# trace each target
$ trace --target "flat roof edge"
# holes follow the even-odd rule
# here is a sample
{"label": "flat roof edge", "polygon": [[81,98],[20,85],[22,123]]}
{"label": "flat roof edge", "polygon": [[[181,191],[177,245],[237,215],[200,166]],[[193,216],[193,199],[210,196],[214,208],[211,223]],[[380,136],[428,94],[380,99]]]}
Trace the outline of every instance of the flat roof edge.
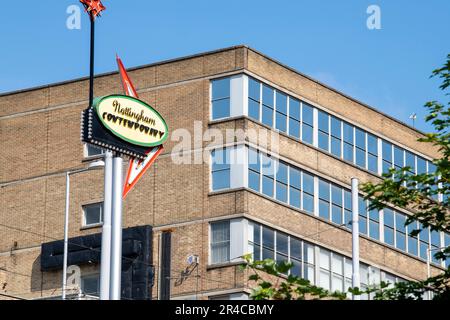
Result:
{"label": "flat roof edge", "polygon": [[[156,66],[190,59],[214,54],[233,50],[245,48],[252,51],[257,54],[305,78],[354,102],[373,111],[378,113],[387,118],[407,128],[424,136],[424,132],[398,119],[383,112],[378,109],[367,104],[340,91],[291,67],[255,49],[243,44],[237,45],[199,53],[170,59],[163,60],[152,63],[129,68],[126,70],[132,71]],[[0,93],[0,98],[5,96],[18,94],[63,85],[88,80],[89,76],[62,81],[39,86],[22,89],[3,93]],[[95,75],[96,78],[118,74],[118,71],[111,71]]]}
{"label": "flat roof edge", "polygon": [[[223,48],[184,56],[176,58],[167,59],[151,63],[133,67],[127,68],[127,71],[133,71],[150,67],[176,62],[209,55],[238,49],[245,48],[249,49],[248,45],[236,45],[229,47]],[[76,78],[52,83],[43,85],[37,86],[0,93],[0,97],[34,91],[57,86],[88,80],[89,76],[84,77]],[[94,75],[96,79],[97,78],[102,77],[118,74],[118,71],[110,71]]]}

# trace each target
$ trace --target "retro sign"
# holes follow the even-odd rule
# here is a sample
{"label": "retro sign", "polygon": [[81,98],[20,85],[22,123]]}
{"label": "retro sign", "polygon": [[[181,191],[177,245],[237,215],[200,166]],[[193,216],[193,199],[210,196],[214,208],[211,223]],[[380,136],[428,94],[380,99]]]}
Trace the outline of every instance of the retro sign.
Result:
{"label": "retro sign", "polygon": [[94,102],[94,108],[100,121],[111,133],[125,141],[134,145],[145,147],[151,147],[160,145],[164,143],[168,136],[168,129],[166,123],[159,113],[146,103],[134,97],[122,95],[111,95],[105,97],[97,98]]}

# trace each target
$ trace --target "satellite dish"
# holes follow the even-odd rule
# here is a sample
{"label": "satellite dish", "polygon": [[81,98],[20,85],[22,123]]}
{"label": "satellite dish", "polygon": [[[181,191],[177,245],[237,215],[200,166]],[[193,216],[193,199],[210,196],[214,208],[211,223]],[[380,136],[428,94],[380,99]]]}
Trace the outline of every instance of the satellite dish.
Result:
{"label": "satellite dish", "polygon": [[187,257],[187,261],[188,265],[198,264],[199,262],[199,257],[196,255],[190,255]]}

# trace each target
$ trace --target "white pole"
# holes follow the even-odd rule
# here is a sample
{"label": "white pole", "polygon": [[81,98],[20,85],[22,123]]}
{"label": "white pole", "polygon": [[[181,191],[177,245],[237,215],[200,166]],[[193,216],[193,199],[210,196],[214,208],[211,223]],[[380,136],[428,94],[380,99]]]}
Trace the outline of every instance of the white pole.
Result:
{"label": "white pole", "polygon": [[[427,278],[428,280],[431,276],[431,249],[429,248],[427,248]],[[431,291],[427,291],[428,300],[431,300]]]}
{"label": "white pole", "polygon": [[114,156],[113,161],[113,172],[112,195],[112,227],[111,250],[111,261],[110,284],[110,300],[120,300],[121,296],[121,280],[122,234],[122,178],[123,161],[120,156]]}
{"label": "white pole", "polygon": [[[358,194],[359,192],[359,182],[357,178],[351,178],[352,194],[352,268],[353,272],[352,277],[352,287],[356,287],[360,288],[359,255],[359,204],[358,206],[359,198]],[[353,295],[353,300],[360,300],[360,295]]]}
{"label": "white pole", "polygon": [[110,287],[110,276],[111,254],[111,231],[112,187],[113,164],[112,157],[112,152],[108,150],[105,153],[104,162],[105,160],[104,175],[104,193],[103,216],[101,251],[101,261],[100,284],[100,300],[109,300],[110,295],[109,291]]}
{"label": "white pole", "polygon": [[63,267],[62,290],[62,300],[66,300],[66,295],[67,277],[66,279],[67,271],[68,249],[68,234],[69,212],[69,201],[70,179],[69,172],[66,172],[66,186],[65,205],[65,209],[64,232],[64,246]]}

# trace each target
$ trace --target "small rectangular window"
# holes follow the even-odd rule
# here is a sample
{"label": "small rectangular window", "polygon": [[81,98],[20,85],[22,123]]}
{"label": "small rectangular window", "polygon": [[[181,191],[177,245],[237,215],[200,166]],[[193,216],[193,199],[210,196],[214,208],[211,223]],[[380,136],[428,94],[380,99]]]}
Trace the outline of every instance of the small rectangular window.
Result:
{"label": "small rectangular window", "polygon": [[249,117],[259,121],[260,117],[260,103],[254,100],[250,99],[249,98],[249,102],[248,109]]}
{"label": "small rectangular window", "polygon": [[254,79],[249,77],[249,97],[254,100],[258,102],[260,101],[260,87],[261,83],[258,81]]}
{"label": "small rectangular window", "polygon": [[103,207],[103,203],[96,203],[94,204],[85,205],[81,208],[83,208],[83,226],[93,226],[101,224],[103,221],[102,213]]}
{"label": "small rectangular window", "polygon": [[85,157],[91,157],[103,155],[105,152],[105,150],[97,147],[91,144],[86,143],[85,146]]}
{"label": "small rectangular window", "polygon": [[289,97],[289,117],[290,117],[296,120],[300,121],[300,101],[291,97]]}
{"label": "small rectangular window", "polygon": [[249,173],[249,178],[248,180],[249,188],[259,192],[260,190],[260,184],[261,166],[259,154],[256,150],[252,149],[248,149],[248,153]]}
{"label": "small rectangular window", "polygon": [[263,250],[263,259],[275,259],[274,254],[274,232],[273,230],[263,226],[263,244],[262,242]]}
{"label": "small rectangular window", "polygon": [[283,132],[287,132],[287,96],[284,94],[278,91],[276,91],[276,129],[277,129]]}
{"label": "small rectangular window", "polygon": [[351,125],[345,122],[344,123],[343,125],[344,141],[352,145],[354,144],[354,135],[353,131],[354,127]]}
{"label": "small rectangular window", "polygon": [[82,276],[81,277],[81,292],[86,295],[94,296],[99,296],[100,290],[100,274],[96,273],[97,274],[93,274]]}
{"label": "small rectangular window", "polygon": [[212,168],[212,189],[213,191],[230,188],[230,149],[216,149],[211,152]]}
{"label": "small rectangular window", "polygon": [[417,174],[423,174],[427,173],[427,169],[426,160],[420,157],[417,157]]}
{"label": "small rectangular window", "polygon": [[310,175],[303,172],[302,175],[303,183],[302,181],[303,201],[303,210],[312,213],[314,212],[314,180],[313,176]]}
{"label": "small rectangular window", "polygon": [[302,141],[311,144],[313,143],[313,108],[309,105],[303,102],[302,105]]}
{"label": "small rectangular window", "polygon": [[396,169],[400,169],[400,168],[404,167],[404,150],[401,148],[397,146],[394,146],[394,164]]}
{"label": "small rectangular window", "polygon": [[223,221],[219,222],[211,223],[211,262],[212,264],[229,262],[230,258],[230,221]]}
{"label": "small rectangular window", "polygon": [[212,119],[218,119],[225,118],[230,116],[230,78],[222,78],[224,79],[213,80],[211,81],[212,91]]}

